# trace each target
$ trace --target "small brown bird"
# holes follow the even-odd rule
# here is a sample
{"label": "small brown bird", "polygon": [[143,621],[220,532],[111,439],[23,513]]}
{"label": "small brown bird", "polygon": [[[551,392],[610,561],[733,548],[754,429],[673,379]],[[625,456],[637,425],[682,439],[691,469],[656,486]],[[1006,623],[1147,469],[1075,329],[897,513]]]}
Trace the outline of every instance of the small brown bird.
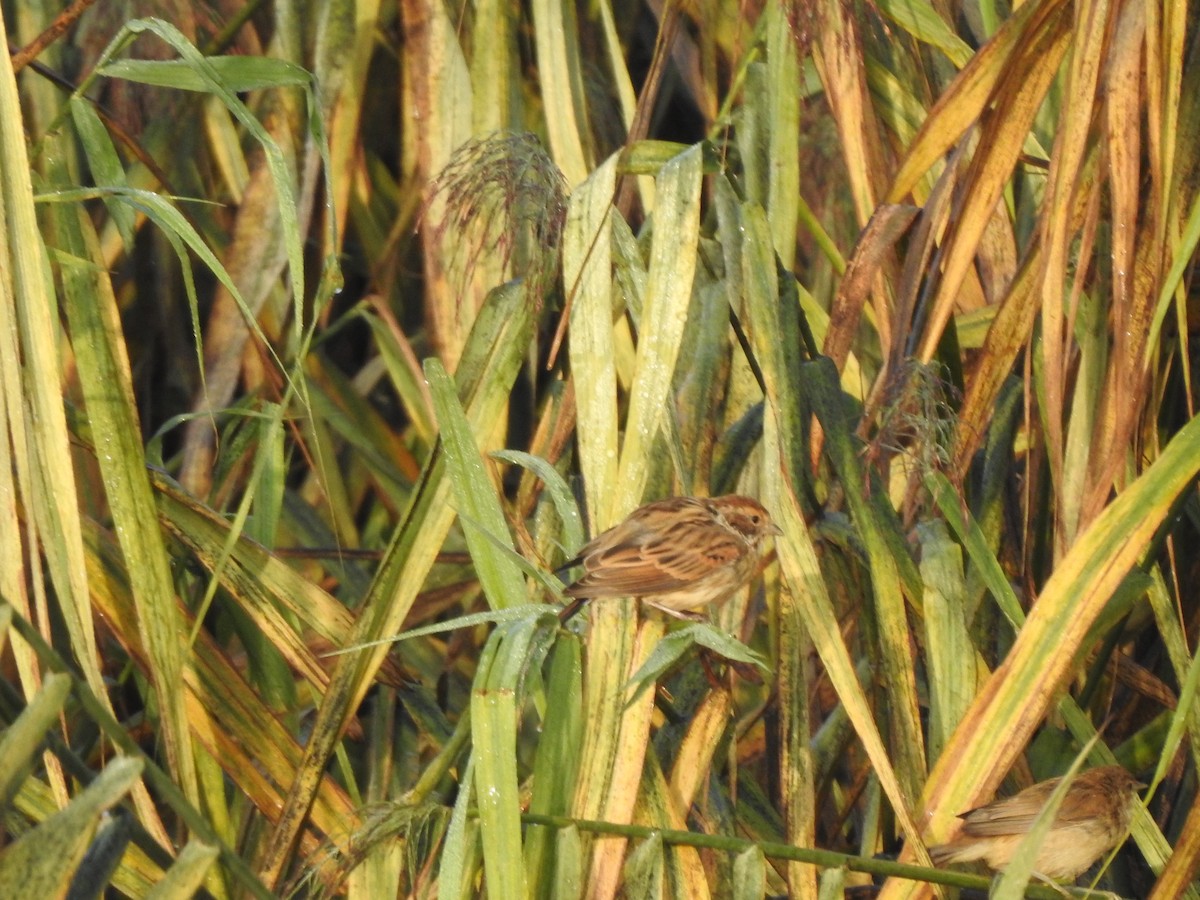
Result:
{"label": "small brown bird", "polygon": [[723,600],[748,582],[757,568],[760,542],[769,535],[781,533],[759,502],[741,495],[727,495],[711,499],[680,497],[651,502],[635,510],[624,521],[591,540],[564,569],[582,563],[585,573],[564,592],[575,601],[565,606],[559,616],[564,622],[590,598],[635,597],[678,618],[693,618],[691,614],[709,604]]}
{"label": "small brown bird", "polygon": [[[1143,787],[1121,766],[1111,765],[1091,769],[1078,774],[1069,786],[1045,839],[1037,851],[1034,872],[1051,880],[1072,880],[1124,839],[1129,827],[1137,790]],[[935,864],[982,861],[993,870],[1003,869],[1010,863],[1019,844],[1031,828],[1061,779],[1055,778],[1037,783],[1009,798],[999,800],[959,815],[965,822],[959,835],[948,843],[930,848],[930,854]]]}

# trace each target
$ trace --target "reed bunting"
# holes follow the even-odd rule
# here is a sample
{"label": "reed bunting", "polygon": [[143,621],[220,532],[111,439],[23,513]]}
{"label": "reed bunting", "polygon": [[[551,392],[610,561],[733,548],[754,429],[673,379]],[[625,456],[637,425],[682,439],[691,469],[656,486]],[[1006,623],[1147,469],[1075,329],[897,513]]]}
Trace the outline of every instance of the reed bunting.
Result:
{"label": "reed bunting", "polygon": [[697,610],[727,598],[751,579],[757,568],[760,544],[766,536],[781,533],[759,502],[741,495],[727,495],[711,499],[680,497],[651,502],[635,510],[627,519],[590,541],[563,569],[582,563],[585,573],[564,591],[574,601],[565,606],[559,616],[565,622],[587,601],[594,598],[637,597],[646,603],[678,618],[695,618]]}
{"label": "reed bunting", "polygon": [[[1111,765],[1091,769],[1078,774],[1069,786],[1045,839],[1037,851],[1033,870],[1044,878],[1071,881],[1124,839],[1129,827],[1136,790],[1143,787],[1121,766]],[[964,824],[960,834],[949,843],[929,848],[934,864],[982,861],[994,871],[1006,867],[1061,779],[1055,778],[1035,784],[1013,796],[961,814]]]}

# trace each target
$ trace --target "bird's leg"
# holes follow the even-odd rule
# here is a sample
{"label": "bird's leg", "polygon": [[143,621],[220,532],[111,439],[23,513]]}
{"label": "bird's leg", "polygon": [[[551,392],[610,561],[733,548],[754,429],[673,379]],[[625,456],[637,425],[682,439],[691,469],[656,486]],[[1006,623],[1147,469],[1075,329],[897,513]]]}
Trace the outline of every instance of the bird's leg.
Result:
{"label": "bird's leg", "polygon": [[1063,896],[1069,898],[1074,896],[1066,890],[1057,882],[1053,879],[1034,870],[1031,874],[1033,878],[1035,878],[1057,891]]}
{"label": "bird's leg", "polygon": [[674,618],[686,621],[695,622],[702,622],[707,621],[707,616],[701,613],[678,610],[657,603],[643,597],[641,602],[645,605],[650,606]]}
{"label": "bird's leg", "polygon": [[710,652],[705,648],[701,647],[698,654],[706,679],[709,684],[711,689],[715,691],[723,689],[724,685],[720,677],[714,669],[709,658]]}
{"label": "bird's leg", "polygon": [[[1066,890],[1063,886],[1053,879],[1041,873],[1034,871],[1031,875],[1057,891],[1063,896],[1069,898],[1079,897],[1079,895]],[[1096,897],[1107,898],[1107,900],[1124,900],[1119,895],[1113,892],[1087,888],[1087,897]]]}

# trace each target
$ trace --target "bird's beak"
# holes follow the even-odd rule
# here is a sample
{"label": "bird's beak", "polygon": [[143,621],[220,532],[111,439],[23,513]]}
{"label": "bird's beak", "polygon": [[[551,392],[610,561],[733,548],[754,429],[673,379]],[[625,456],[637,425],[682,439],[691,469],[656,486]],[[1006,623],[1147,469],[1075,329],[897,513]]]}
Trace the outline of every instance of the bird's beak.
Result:
{"label": "bird's beak", "polygon": [[774,535],[778,536],[783,534],[782,529],[776,524],[772,522],[769,527],[766,531],[766,534],[770,535]]}

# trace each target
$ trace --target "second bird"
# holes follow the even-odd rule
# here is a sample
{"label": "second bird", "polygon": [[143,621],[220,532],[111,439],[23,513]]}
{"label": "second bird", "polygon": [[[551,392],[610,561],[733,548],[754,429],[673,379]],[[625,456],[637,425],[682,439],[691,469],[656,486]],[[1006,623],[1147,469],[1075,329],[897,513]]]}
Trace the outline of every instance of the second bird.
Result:
{"label": "second bird", "polygon": [[[1070,784],[1044,841],[1038,849],[1033,868],[1036,873],[1054,880],[1072,880],[1122,841],[1128,832],[1137,789],[1143,786],[1121,766],[1108,765],[1079,773]],[[1061,779],[1055,778],[1034,785],[1013,796],[961,814],[964,823],[961,833],[949,843],[929,848],[934,864],[982,861],[994,870],[1005,869]]]}
{"label": "second bird", "polygon": [[764,508],[755,500],[739,495],[727,495],[710,499],[679,497],[652,502],[635,510],[624,521],[591,540],[564,568],[582,563],[585,573],[564,592],[575,601],[565,606],[559,617],[565,621],[590,598],[639,597],[646,603],[677,617],[687,617],[710,604],[726,599],[752,578],[758,565],[760,544],[768,535],[781,533]]}

